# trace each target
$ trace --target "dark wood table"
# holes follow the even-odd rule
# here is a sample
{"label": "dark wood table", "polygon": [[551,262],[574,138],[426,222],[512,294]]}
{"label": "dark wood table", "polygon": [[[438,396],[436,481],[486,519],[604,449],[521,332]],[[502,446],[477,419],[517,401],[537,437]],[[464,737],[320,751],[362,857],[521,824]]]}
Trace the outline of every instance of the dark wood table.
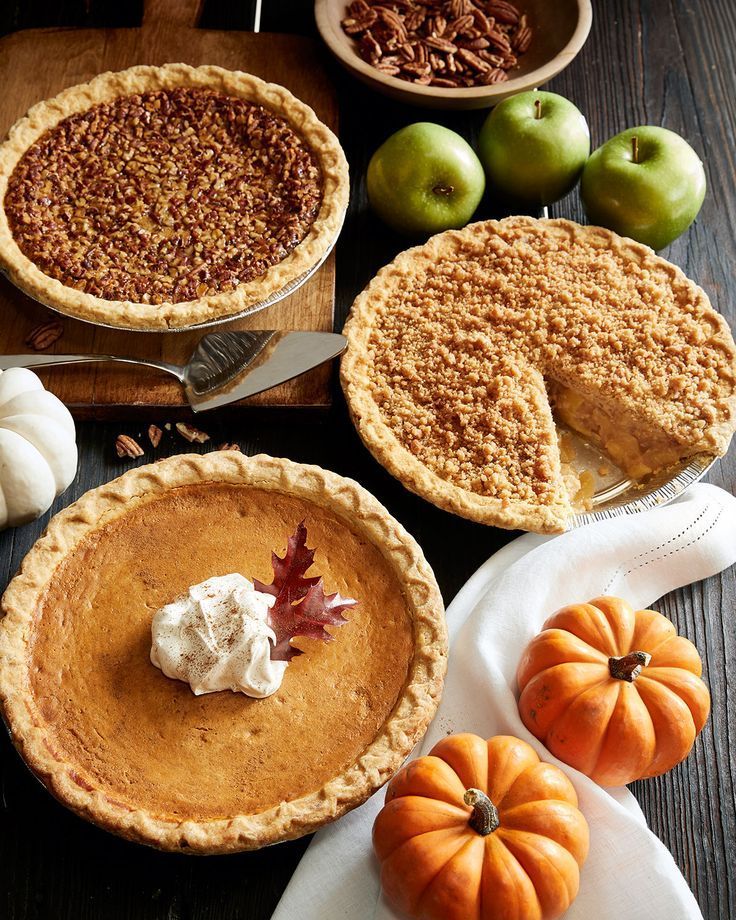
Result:
{"label": "dark wood table", "polygon": [[[736,82],[736,4],[731,0],[597,0],[592,34],[580,57],[548,87],[572,99],[588,117],[595,146],[627,126],[659,123],[683,134],[704,158],[710,190],[697,223],[664,253],[707,289],[718,308],[734,322],[736,311],[732,274],[736,258]],[[27,771],[4,734],[0,736],[0,918],[6,920],[233,920],[269,918],[309,840],[303,840],[251,854],[216,858],[196,858],[163,854],[124,842],[80,820],[58,805]],[[700,649],[713,698],[713,713],[687,762],[663,777],[632,786],[653,830],[666,843],[695,892],[706,920],[736,917],[736,800],[736,680],[735,582],[733,570],[665,597],[658,605]],[[290,410],[280,415],[214,415],[202,420],[214,442],[237,441],[248,454],[262,451],[324,466],[359,480],[380,499],[422,544],[448,603],[477,565],[516,535],[462,521],[409,494],[371,459],[351,428],[340,393],[335,391],[334,408],[320,414]],[[483,121],[483,112],[451,115],[406,108],[371,93],[331,65],[341,93],[341,136],[352,171],[352,203],[338,247],[338,330],[356,293],[405,245],[379,225],[367,209],[363,176],[371,152],[394,129],[416,120],[437,120],[473,139]],[[0,33],[33,26],[134,26],[140,21],[141,1],[67,0],[4,0],[0,5]],[[78,478],[53,511],[120,473],[132,463],[117,459],[112,444],[119,433],[139,434],[141,421],[79,425],[80,465]],[[313,33],[312,4],[307,0],[263,0],[262,30]],[[6,583],[46,524],[47,519],[0,535],[0,588]],[[217,28],[251,28],[253,1],[207,3],[201,25]],[[736,481],[736,451],[712,470],[710,481],[732,490]],[[584,220],[577,192],[552,208],[552,215]],[[621,917],[627,917],[626,900],[636,898],[622,878]],[[188,447],[181,441],[159,450],[159,455]],[[496,216],[491,203],[483,213]]]}

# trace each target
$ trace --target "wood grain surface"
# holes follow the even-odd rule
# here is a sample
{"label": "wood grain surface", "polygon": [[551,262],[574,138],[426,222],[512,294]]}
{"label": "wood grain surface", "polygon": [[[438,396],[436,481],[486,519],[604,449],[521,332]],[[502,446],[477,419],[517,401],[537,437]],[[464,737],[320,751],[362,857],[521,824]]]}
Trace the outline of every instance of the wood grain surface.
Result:
{"label": "wood grain surface", "polygon": [[[122,70],[137,63],[157,64],[180,61],[194,65],[207,63],[247,71],[287,87],[310,105],[324,122],[337,131],[336,94],[323,66],[316,42],[302,36],[231,32],[193,28],[199,16],[199,0],[148,0],[142,28],[28,30],[0,38],[0,136],[35,103],[107,70]],[[78,365],[44,371],[44,381],[72,410],[76,417],[120,417],[156,407],[172,411],[187,405],[180,385],[167,374],[119,365]],[[64,335],[46,353],[102,353],[154,359],[185,365],[205,331],[146,333],[113,330],[64,318]],[[216,327],[220,329],[288,329],[331,330],[333,325],[335,268],[334,253],[309,281],[288,298],[251,316]],[[6,278],[0,278],[0,352],[8,355],[28,351],[25,340],[30,330],[39,323],[57,316],[19,291]],[[242,402],[237,406],[324,406],[330,402],[329,368],[324,367]]]}
{"label": "wood grain surface", "polygon": [[[589,118],[595,146],[623,128],[642,123],[662,124],[684,134],[705,160],[710,192],[696,225],[664,253],[707,289],[717,307],[736,325],[733,267],[736,262],[735,132],[736,6],[731,0],[597,0],[591,37],[577,61],[548,87],[571,98]],[[160,854],[122,842],[70,815],[29,774],[5,738],[0,740],[0,919],[22,920],[268,920],[308,841],[303,840],[240,856],[205,859]],[[689,759],[666,776],[632,786],[652,829],[666,843],[695,893],[706,920],[736,919],[736,806],[733,787],[736,782],[736,582],[733,570],[665,597],[658,606],[701,650],[714,710]],[[321,465],[355,478],[373,492],[422,544],[448,602],[481,562],[516,535],[454,518],[405,491],[370,458],[351,427],[339,393],[325,414],[286,410],[278,415],[204,416],[198,423],[212,433],[212,443],[237,440],[247,452],[263,451]],[[350,162],[353,186],[351,209],[337,252],[337,329],[362,286],[407,243],[385,231],[367,210],[363,178],[369,155],[394,129],[416,120],[437,120],[474,139],[484,114],[453,115],[409,109],[376,96],[328,64],[340,94],[341,135]],[[115,4],[8,0],[0,9],[0,31],[35,25],[130,25],[139,20],[141,6],[122,0]],[[136,435],[142,428],[110,422],[80,424],[80,474],[55,509],[130,466],[114,456],[113,441],[120,431]],[[263,29],[314,34],[309,0],[264,0]],[[46,520],[0,535],[0,582],[8,580],[45,524]],[[246,28],[251,9],[239,0],[208,2],[201,22],[216,28]],[[712,470],[709,480],[732,491],[736,482],[736,448]],[[584,220],[576,191],[553,208],[554,215]],[[169,435],[156,452],[148,451],[145,460],[190,448]],[[621,880],[621,918],[637,895]],[[482,213],[495,214],[492,201],[487,201]]]}

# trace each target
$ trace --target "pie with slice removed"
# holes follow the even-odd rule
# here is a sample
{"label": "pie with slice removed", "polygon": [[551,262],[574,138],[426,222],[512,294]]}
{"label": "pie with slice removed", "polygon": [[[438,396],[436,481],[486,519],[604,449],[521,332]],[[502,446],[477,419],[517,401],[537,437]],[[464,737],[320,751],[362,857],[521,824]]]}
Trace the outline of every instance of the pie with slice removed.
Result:
{"label": "pie with slice removed", "polygon": [[736,349],[730,330],[702,290],[674,266],[646,247],[601,228],[582,226],[569,221],[518,217],[478,223],[434,236],[424,245],[402,253],[378,274],[354,303],[345,331],[349,342],[341,367],[342,384],[357,431],[377,459],[408,488],[445,509],[485,524],[543,532],[562,532],[574,510],[563,475],[555,418],[599,445],[637,481],[697,454],[724,455],[736,425]]}
{"label": "pie with slice removed", "polygon": [[[205,455],[178,456],[136,469],[89,493],[54,518],[3,596],[0,629],[0,698],[13,741],[30,767],[55,796],[77,813],[127,838],[177,852],[220,853],[250,849],[309,833],[361,803],[399,768],[436,710],[446,666],[446,634],[442,601],[434,578],[416,543],[376,500],[354,482],[321,469],[263,456],[248,458],[231,450]],[[272,551],[283,557],[288,538],[302,520],[316,553],[311,573],[324,578],[324,590],[357,600],[329,642],[297,637],[293,642],[303,653],[290,660],[279,689],[263,700],[228,690],[195,696],[188,683],[168,677],[151,662],[151,624],[155,612],[206,579],[234,572],[270,583]]]}

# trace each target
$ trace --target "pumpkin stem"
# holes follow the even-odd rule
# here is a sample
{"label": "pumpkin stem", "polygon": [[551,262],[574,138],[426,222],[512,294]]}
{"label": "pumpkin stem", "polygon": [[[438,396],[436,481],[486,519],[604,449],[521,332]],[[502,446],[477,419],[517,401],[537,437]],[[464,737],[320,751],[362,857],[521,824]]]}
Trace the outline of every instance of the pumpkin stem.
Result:
{"label": "pumpkin stem", "polygon": [[486,836],[495,831],[500,825],[500,820],[497,808],[484,792],[475,788],[470,788],[465,793],[464,800],[467,805],[472,806],[473,810],[468,822],[469,826],[482,836]]}
{"label": "pumpkin stem", "polygon": [[609,671],[612,678],[632,682],[638,677],[644,667],[648,666],[651,660],[651,654],[641,651],[635,651],[621,657],[609,657]]}

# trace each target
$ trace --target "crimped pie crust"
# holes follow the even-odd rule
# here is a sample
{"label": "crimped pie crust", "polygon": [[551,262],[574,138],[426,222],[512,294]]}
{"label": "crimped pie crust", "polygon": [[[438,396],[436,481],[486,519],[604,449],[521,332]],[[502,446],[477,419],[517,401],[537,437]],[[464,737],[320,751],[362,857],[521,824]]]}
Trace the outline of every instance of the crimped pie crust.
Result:
{"label": "crimped pie crust", "polygon": [[255,103],[284,118],[317,156],[321,170],[323,195],[320,210],[305,238],[283,259],[260,276],[237,286],[234,290],[179,303],[151,304],[106,300],[74,288],[46,275],[21,250],[14,239],[4,207],[0,207],[0,265],[18,287],[35,299],[63,313],[89,321],[133,329],[148,330],[174,329],[235,315],[277,292],[324,259],[340,229],[347,205],[349,189],[347,161],[336,137],[317,117],[313,110],[280,85],[266,83],[253,75],[212,66],[193,67],[180,63],[157,66],[140,65],[118,73],[103,73],[87,83],[69,88],[53,98],[37,104],[11,128],[7,139],[0,147],[0,202],[4,202],[9,180],[23,153],[47,131],[67,117],[122,96],[183,87],[206,88]]}
{"label": "crimped pie crust", "polygon": [[[50,791],[77,814],[129,839],[166,849],[208,854],[252,849],[307,834],[363,802],[396,771],[426,728],[438,704],[446,667],[447,641],[442,601],[433,575],[417,544],[373,497],[353,481],[316,467],[261,455],[251,458],[224,450],[206,455],[177,456],[132,470],[112,482],[90,492],[53,518],[44,536],[32,548],[2,599],[4,618],[0,623],[0,700],[16,748]],[[378,548],[400,580],[413,625],[414,651],[404,689],[378,735],[346,771],[310,793],[261,812],[211,820],[171,820],[144,809],[134,809],[79,780],[73,764],[54,751],[39,702],[30,691],[30,646],[34,620],[43,596],[58,566],[88,534],[120,517],[146,497],[198,483],[232,483],[299,497],[322,507],[343,520],[352,531]]]}
{"label": "crimped pie crust", "polygon": [[543,532],[562,532],[572,511],[562,480],[558,445],[544,378],[579,392],[617,418],[626,417],[665,435],[687,453],[725,454],[736,423],[736,346],[726,323],[712,308],[706,294],[679,270],[648,248],[604,229],[565,221],[515,217],[483,222],[435,236],[424,245],[405,251],[379,272],[354,303],[345,330],[349,343],[341,364],[341,380],[353,421],[368,450],[405,486],[444,509],[489,525]]}

